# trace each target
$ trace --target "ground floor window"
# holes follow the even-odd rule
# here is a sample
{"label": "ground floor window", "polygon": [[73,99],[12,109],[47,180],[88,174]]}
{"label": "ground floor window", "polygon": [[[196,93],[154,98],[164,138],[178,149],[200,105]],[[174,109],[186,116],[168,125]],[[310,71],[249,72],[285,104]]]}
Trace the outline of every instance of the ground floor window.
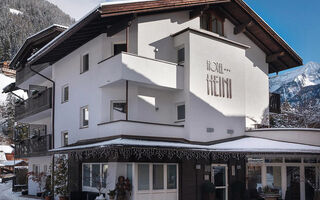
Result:
{"label": "ground floor window", "polygon": [[105,188],[107,184],[108,170],[108,164],[106,163],[84,163],[82,166],[82,186],[84,190],[87,190],[93,188]]}
{"label": "ground floor window", "polygon": [[176,190],[177,188],[178,171],[177,164],[164,164],[160,163],[160,164],[143,163],[139,163],[135,165],[137,166],[137,179],[138,191],[149,192],[153,193],[152,192],[168,190]]}
{"label": "ground floor window", "polygon": [[252,158],[254,157],[247,158],[247,162],[246,185],[250,198],[258,198],[270,192],[274,194],[278,194],[279,198],[292,199],[300,199],[311,200],[313,199],[316,188],[319,188],[320,172],[320,160],[314,157],[305,158],[301,157],[291,157],[268,157]]}

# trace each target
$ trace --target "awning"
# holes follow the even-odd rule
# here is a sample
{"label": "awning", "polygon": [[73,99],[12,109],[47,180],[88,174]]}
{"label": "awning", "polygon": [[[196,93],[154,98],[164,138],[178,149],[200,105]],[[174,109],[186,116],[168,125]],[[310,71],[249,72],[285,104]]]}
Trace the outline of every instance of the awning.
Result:
{"label": "awning", "polygon": [[209,145],[202,145],[182,143],[144,140],[132,139],[126,139],[120,138],[107,141],[90,144],[57,148],[50,151],[57,153],[71,153],[71,155],[80,159],[89,156],[104,156],[108,157],[121,155],[125,157],[136,156],[140,158],[144,156],[151,157],[155,155],[159,157],[168,156],[172,157],[176,156],[179,158],[183,157],[192,158],[202,158],[217,157],[226,159],[231,156],[237,158],[242,157],[249,153],[261,153],[266,154],[270,153],[299,154],[320,154],[320,147],[308,145],[292,143],[252,137],[246,137],[236,140]]}

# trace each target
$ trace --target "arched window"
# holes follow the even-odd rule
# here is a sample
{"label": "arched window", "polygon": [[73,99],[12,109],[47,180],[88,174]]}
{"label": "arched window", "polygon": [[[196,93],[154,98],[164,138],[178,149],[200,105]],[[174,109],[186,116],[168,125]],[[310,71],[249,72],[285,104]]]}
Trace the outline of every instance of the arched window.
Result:
{"label": "arched window", "polygon": [[218,34],[223,36],[224,34],[224,18],[219,16],[216,12],[212,11],[208,11],[201,15],[200,21],[201,23],[201,29],[204,29]]}

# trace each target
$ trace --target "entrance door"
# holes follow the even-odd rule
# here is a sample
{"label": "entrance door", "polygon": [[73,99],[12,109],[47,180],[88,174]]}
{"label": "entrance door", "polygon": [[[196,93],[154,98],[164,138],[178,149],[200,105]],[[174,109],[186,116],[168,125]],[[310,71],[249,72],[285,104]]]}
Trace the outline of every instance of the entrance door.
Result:
{"label": "entrance door", "polygon": [[300,200],[300,167],[296,166],[287,166],[287,184],[286,199],[295,200]]}
{"label": "entrance door", "polygon": [[228,198],[228,177],[227,165],[217,164],[212,164],[212,168],[211,173],[212,177],[211,181],[215,184],[216,190],[216,200],[227,200]]}

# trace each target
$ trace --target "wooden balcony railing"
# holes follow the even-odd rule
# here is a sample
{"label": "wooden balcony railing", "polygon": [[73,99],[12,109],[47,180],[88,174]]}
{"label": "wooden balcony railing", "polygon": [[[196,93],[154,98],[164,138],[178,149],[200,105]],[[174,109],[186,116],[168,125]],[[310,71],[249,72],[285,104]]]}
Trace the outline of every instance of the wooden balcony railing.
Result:
{"label": "wooden balcony railing", "polygon": [[269,98],[269,112],[276,113],[281,113],[281,107],[280,94],[272,93],[270,93]]}
{"label": "wooden balcony railing", "polygon": [[15,106],[15,114],[16,120],[19,120],[34,114],[41,112],[50,108],[52,108],[52,88],[49,88],[45,90],[33,95],[32,97],[20,103]]}
{"label": "wooden balcony railing", "polygon": [[17,158],[21,158],[37,156],[43,156],[48,155],[48,150],[52,149],[52,136],[50,133],[49,135],[37,136],[27,139],[19,141],[16,141],[15,146],[15,157]]}

